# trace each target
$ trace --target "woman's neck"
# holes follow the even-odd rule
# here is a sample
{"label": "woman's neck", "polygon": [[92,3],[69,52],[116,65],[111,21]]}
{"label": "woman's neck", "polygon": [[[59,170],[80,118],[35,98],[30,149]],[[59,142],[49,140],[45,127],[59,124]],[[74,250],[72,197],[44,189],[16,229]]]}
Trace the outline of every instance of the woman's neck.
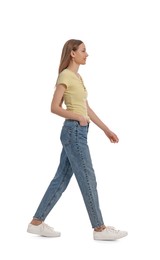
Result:
{"label": "woman's neck", "polygon": [[68,67],[67,68],[76,74],[78,74],[79,65],[78,65],[74,63],[70,63]]}

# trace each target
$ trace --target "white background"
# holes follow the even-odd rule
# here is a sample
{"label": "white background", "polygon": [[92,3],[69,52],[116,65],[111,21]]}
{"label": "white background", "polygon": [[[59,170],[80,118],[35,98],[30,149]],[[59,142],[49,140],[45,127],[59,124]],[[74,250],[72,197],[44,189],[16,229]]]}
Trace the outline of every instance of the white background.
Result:
{"label": "white background", "polygon": [[[131,1],[127,0],[93,1],[36,0],[18,1],[1,0],[0,5],[0,155],[0,191],[1,249],[2,259],[93,259],[121,259],[125,260],[140,259],[159,259],[160,255],[159,248],[160,217],[159,208],[159,175],[160,171],[159,160],[160,141],[159,136],[160,126],[159,122],[160,50],[160,15],[159,1],[137,0]],[[57,169],[61,148],[59,137],[63,119],[51,114],[50,105],[54,89],[61,52],[64,42],[71,38],[81,39],[85,43],[89,56],[86,65],[80,68],[80,72],[83,78],[89,93],[88,101],[97,114],[118,136],[121,141],[117,144],[111,144],[103,132],[91,123],[88,141],[97,178],[101,209],[106,225],[112,225],[128,231],[129,236],[116,242],[97,242],[92,239],[92,231],[77,183],[73,177],[68,188],[48,217],[46,222],[62,232],[62,237],[57,239],[46,239],[30,235],[26,231],[28,223],[30,222],[44,192]]]}

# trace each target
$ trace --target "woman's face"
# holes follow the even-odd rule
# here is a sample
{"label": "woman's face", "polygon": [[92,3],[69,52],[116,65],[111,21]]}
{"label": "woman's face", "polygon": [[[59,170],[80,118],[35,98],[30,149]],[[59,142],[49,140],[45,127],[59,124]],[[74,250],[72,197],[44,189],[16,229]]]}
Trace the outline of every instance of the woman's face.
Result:
{"label": "woman's face", "polygon": [[88,57],[88,53],[86,52],[86,48],[83,42],[82,44],[80,44],[77,50],[73,52],[73,56],[75,63],[79,64],[79,65],[83,64],[82,65],[86,63],[86,58]]}

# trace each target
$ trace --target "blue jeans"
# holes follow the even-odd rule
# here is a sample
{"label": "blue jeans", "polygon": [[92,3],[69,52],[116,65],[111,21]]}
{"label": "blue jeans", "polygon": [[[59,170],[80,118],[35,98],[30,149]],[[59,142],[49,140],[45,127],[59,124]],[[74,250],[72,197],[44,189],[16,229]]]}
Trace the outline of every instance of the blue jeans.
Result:
{"label": "blue jeans", "polygon": [[63,147],[61,154],[60,161],[57,171],[53,179],[50,183],[44,195],[34,216],[34,218],[44,221],[47,216],[61,196],[67,187],[71,178],[74,173],[83,197],[84,202],[90,219],[91,224],[93,228],[98,227],[104,224],[99,204],[96,179],[93,167],[87,142],[87,137],[89,125],[85,126],[80,126],[79,121],[69,120],[65,120],[61,133],[60,137]]}

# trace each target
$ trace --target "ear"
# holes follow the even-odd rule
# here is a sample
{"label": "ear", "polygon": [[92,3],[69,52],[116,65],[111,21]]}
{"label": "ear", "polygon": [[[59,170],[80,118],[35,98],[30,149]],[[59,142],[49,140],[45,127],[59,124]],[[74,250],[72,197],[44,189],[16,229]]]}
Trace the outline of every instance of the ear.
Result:
{"label": "ear", "polygon": [[71,53],[71,57],[74,58],[75,57],[75,53],[72,49]]}

